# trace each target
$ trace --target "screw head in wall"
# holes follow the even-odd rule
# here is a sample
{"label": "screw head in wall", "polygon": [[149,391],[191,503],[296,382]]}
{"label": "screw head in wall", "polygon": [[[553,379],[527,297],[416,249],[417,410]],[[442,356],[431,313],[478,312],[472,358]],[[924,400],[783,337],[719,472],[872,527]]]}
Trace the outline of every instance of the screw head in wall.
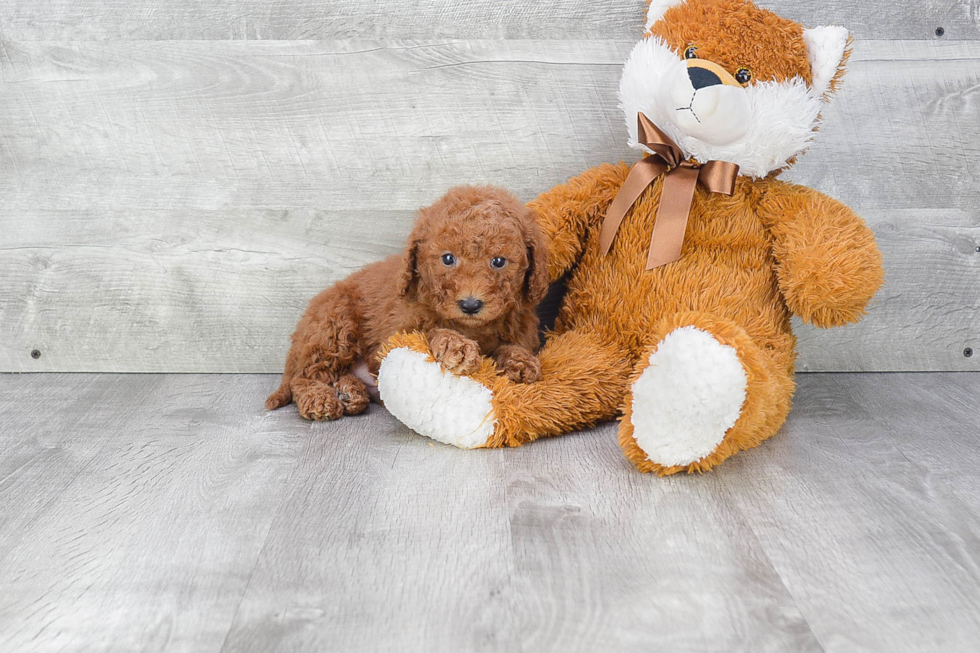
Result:
{"label": "screw head in wall", "polygon": [[40,358],[41,354],[40,350],[34,349],[31,353],[31,357],[36,360]]}
{"label": "screw head in wall", "polygon": [[972,357],[974,352],[973,352],[972,348],[966,347],[963,351],[963,355],[968,358]]}
{"label": "screw head in wall", "polygon": [[940,26],[936,28],[935,32],[936,36],[942,37],[945,33],[945,32],[944,28]]}

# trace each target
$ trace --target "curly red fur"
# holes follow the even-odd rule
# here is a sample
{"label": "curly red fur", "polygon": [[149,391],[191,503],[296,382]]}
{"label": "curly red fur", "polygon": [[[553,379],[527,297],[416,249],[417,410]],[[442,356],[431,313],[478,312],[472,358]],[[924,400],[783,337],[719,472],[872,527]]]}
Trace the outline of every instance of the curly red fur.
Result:
{"label": "curly red fur", "polygon": [[[539,345],[538,324],[535,308],[547,292],[549,279],[545,242],[531,213],[517,198],[503,189],[487,186],[463,186],[452,189],[434,204],[420,210],[405,252],[364,268],[320,293],[312,300],[294,332],[281,385],[265,402],[270,411],[295,401],[301,415],[310,419],[333,419],[362,412],[368,405],[366,385],[351,372],[365,365],[373,376],[379,369],[378,350],[389,337],[402,331],[420,331],[440,348],[437,357],[446,368],[462,374],[478,363],[481,353],[495,357],[501,371],[515,382],[535,382],[541,374],[535,353]],[[459,303],[465,299],[479,300],[483,307],[474,315],[465,313]],[[507,261],[499,269],[490,263],[499,256]],[[447,266],[443,255],[452,254],[456,261]]]}

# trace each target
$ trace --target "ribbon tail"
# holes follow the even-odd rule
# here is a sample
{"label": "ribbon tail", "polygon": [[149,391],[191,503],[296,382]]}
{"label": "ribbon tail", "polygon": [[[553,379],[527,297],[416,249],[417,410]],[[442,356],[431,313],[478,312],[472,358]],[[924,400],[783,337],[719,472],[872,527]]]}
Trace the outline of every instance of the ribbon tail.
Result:
{"label": "ribbon tail", "polygon": [[650,270],[675,261],[680,257],[695,188],[698,180],[699,170],[695,168],[682,167],[671,170],[665,177],[659,207],[650,246],[646,270]]}
{"label": "ribbon tail", "polygon": [[602,255],[608,254],[617,230],[628,211],[647,187],[666,169],[666,165],[649,156],[636,163],[633,167],[619,191],[607,210],[601,229],[599,242]]}

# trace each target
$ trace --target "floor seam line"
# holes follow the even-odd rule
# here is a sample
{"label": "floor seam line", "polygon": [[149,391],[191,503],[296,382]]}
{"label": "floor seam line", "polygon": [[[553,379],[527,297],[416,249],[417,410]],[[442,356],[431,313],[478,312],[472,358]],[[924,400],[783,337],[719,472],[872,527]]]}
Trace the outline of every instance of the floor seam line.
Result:
{"label": "floor seam line", "polygon": [[235,610],[229,622],[228,628],[219,649],[217,649],[218,653],[223,653],[227,646],[230,635],[233,629],[242,605],[249,591],[256,570],[267,548],[275,525],[283,511],[285,503],[290,495],[289,489],[294,475],[309,451],[309,441],[308,439],[302,456],[297,459],[284,484],[285,489],[284,494],[276,507],[274,516],[270,521],[261,546],[257,554],[245,586],[243,589]]}

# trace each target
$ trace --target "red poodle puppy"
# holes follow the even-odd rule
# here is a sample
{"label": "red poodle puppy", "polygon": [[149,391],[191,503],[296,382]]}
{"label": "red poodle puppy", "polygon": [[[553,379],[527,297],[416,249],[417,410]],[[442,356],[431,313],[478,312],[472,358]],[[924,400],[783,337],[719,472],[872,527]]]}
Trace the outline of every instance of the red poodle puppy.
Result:
{"label": "red poodle puppy", "polygon": [[334,419],[363,412],[369,403],[368,387],[378,370],[377,352],[390,336],[401,331],[420,331],[428,337],[434,357],[447,369],[461,375],[476,370],[482,353],[494,357],[499,370],[515,382],[529,383],[540,379],[540,365],[534,353],[540,345],[535,307],[548,291],[547,247],[531,214],[517,198],[503,189],[487,186],[463,186],[452,189],[434,204],[420,210],[406,251],[364,268],[320,293],[312,300],[294,332],[281,385],[265,402],[270,411],[295,401],[300,414],[307,419]]}

